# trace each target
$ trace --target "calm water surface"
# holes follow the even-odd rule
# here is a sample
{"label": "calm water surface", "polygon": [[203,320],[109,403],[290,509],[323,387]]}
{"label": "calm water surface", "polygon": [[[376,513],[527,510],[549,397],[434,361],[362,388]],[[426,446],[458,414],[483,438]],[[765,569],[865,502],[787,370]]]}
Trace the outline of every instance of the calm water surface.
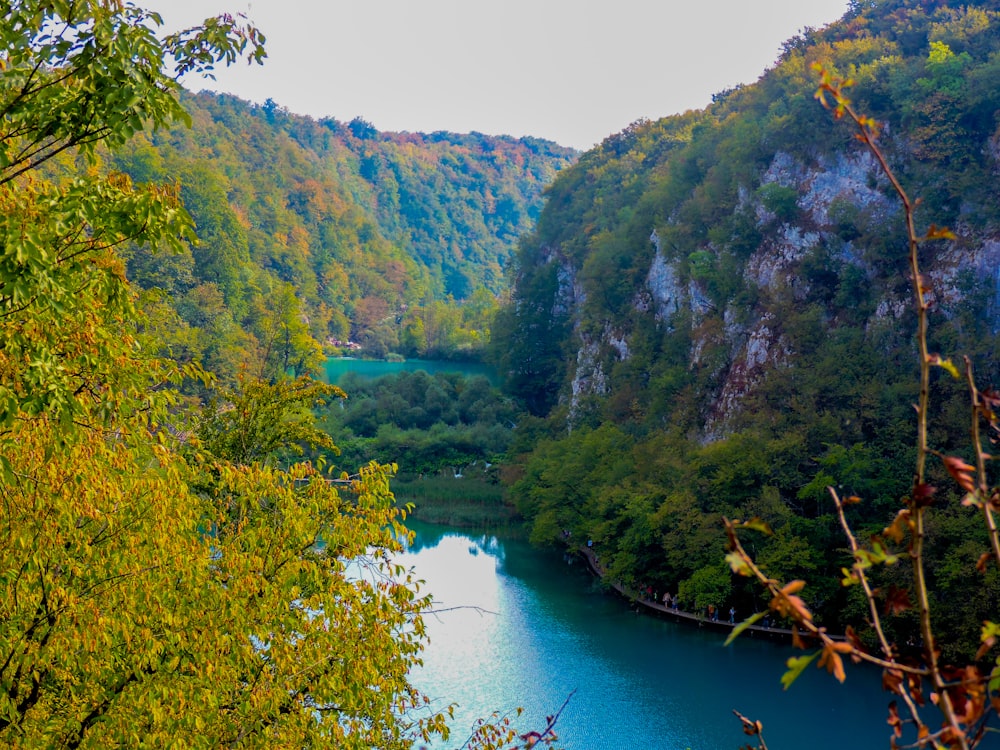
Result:
{"label": "calm water surface", "polygon": [[472,534],[412,522],[418,538],[400,561],[416,570],[438,602],[439,614],[426,617],[431,640],[425,655],[425,666],[412,675],[414,683],[443,706],[458,702],[451,741],[438,747],[457,747],[464,742],[476,717],[525,707],[518,727],[542,729],[546,715],[557,711],[571,691],[576,691],[556,725],[562,745],[571,750],[659,749],[733,750],[747,743],[732,709],[762,721],[770,750],[885,748],[889,745],[885,721],[887,697],[879,688],[878,673],[849,667],[846,686],[812,667],[785,693],[778,682],[790,650],[745,638],[727,649],[718,634],[632,612],[621,599],[601,592],[581,565],[567,566],[560,557],[515,540]]}
{"label": "calm water surface", "polygon": [[324,368],[328,381],[336,385],[346,373],[354,373],[360,376],[373,378],[385,375],[422,370],[430,374],[443,373],[458,373],[468,377],[479,375],[486,376],[495,386],[498,380],[496,372],[486,364],[414,359],[397,362],[378,360],[366,360],[350,358],[331,358],[326,361]]}

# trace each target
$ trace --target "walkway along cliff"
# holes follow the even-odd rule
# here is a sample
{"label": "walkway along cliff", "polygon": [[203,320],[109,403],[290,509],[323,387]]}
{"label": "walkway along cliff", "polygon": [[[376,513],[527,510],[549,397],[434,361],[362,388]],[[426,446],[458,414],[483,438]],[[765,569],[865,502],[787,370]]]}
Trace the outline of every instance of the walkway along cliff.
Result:
{"label": "walkway along cliff", "polygon": [[[645,610],[657,615],[669,618],[677,622],[685,622],[727,633],[740,626],[742,621],[730,622],[721,611],[717,620],[694,613],[670,607],[643,597],[641,593],[625,587],[620,581],[609,580],[599,562],[596,554],[590,547],[580,547],[579,552],[587,562],[590,569],[600,580],[637,607],[637,610]],[[794,633],[790,628],[770,627],[755,624],[744,627],[740,634],[752,637],[763,637],[782,642],[790,642]],[[842,640],[843,635],[832,635],[833,639]],[[800,633],[800,637],[805,638],[807,634]]]}

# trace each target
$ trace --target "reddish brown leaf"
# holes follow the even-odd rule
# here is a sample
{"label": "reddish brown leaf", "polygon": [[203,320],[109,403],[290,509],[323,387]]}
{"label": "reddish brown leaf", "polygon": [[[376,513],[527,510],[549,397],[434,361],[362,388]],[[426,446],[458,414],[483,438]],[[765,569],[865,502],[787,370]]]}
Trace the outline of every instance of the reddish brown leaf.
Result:
{"label": "reddish brown leaf", "polygon": [[794,580],[785,585],[775,597],[770,602],[770,608],[782,616],[787,617],[799,622],[812,620],[812,615],[800,597],[794,595],[805,586],[805,582],[801,580]]}
{"label": "reddish brown leaf", "polygon": [[939,735],[940,740],[945,746],[953,748],[962,747],[961,739],[965,737],[965,733],[950,726],[946,726],[941,731]]}
{"label": "reddish brown leaf", "polygon": [[988,422],[992,428],[996,429],[998,420],[997,413],[997,409],[1000,408],[1000,404],[995,397],[996,392],[991,390],[990,397],[986,397],[981,391],[980,396],[980,410],[983,416]]}
{"label": "reddish brown leaf", "polygon": [[967,464],[960,458],[952,456],[944,456],[942,460],[947,470],[952,477],[962,488],[968,492],[973,492],[975,489],[975,484],[972,473],[976,468]]}
{"label": "reddish brown leaf", "polygon": [[922,680],[919,675],[911,674],[907,675],[908,690],[915,703],[919,706],[923,706],[925,702],[924,699],[922,685]]}
{"label": "reddish brown leaf", "polygon": [[783,587],[782,586],[781,592],[786,595],[796,594],[804,588],[806,582],[797,579],[790,582]]}
{"label": "reddish brown leaf", "polygon": [[743,727],[744,733],[751,736],[755,736],[760,734],[760,729],[757,725],[757,723],[744,722]]}
{"label": "reddish brown leaf", "polygon": [[[986,689],[981,674],[976,666],[970,665],[963,670],[960,685],[949,690],[956,708],[956,712],[964,723],[968,726],[975,724],[982,716],[986,706]],[[956,693],[963,699],[956,703]]]}
{"label": "reddish brown leaf", "polygon": [[913,496],[913,502],[918,507],[928,507],[933,501],[933,497],[937,489],[933,486],[922,482],[914,487]]}
{"label": "reddish brown leaf", "polygon": [[793,615],[797,620],[804,621],[812,621],[812,615],[810,611],[805,605],[801,598],[797,596],[789,596],[787,599]]}
{"label": "reddish brown leaf", "polygon": [[976,565],[976,570],[981,573],[985,573],[988,565],[993,556],[991,552],[984,552],[978,559]]}
{"label": "reddish brown leaf", "polygon": [[541,734],[536,731],[531,731],[526,734],[520,735],[520,739],[525,742],[526,748],[532,748],[541,738]]}
{"label": "reddish brown leaf", "polygon": [[885,597],[883,609],[886,615],[895,615],[905,611],[911,608],[911,604],[909,592],[905,589],[898,588],[894,585],[891,585],[888,592]]}
{"label": "reddish brown leaf", "polygon": [[762,730],[762,723],[758,720],[752,720],[733,709],[733,712],[741,722],[744,733],[751,736],[756,736],[761,734]]}
{"label": "reddish brown leaf", "polygon": [[725,528],[728,539],[728,549],[733,550],[737,548],[738,544],[738,539],[731,523],[727,518],[724,522],[725,524]]}
{"label": "reddish brown leaf", "polygon": [[827,644],[822,651],[818,667],[826,667],[828,672],[834,675],[838,681],[842,683],[846,680],[846,676],[843,665],[843,661],[836,648],[831,644]]}
{"label": "reddish brown leaf", "polygon": [[802,640],[798,626],[793,626],[792,631],[792,641],[793,647],[804,650],[807,647],[804,641]]}
{"label": "reddish brown leaf", "polygon": [[860,657],[859,654],[868,653],[860,639],[860,638],[852,626],[846,626],[845,635],[847,641],[851,646],[854,652],[852,655],[852,660],[856,662],[860,661]]}
{"label": "reddish brown leaf", "polygon": [[[889,714],[887,722],[892,729],[894,738],[898,738],[902,736],[902,722],[898,712],[896,701],[891,701],[888,706]],[[892,742],[893,746],[895,746],[895,742]]]}
{"label": "reddish brown leaf", "polygon": [[993,510],[1000,510],[1000,491],[994,490],[991,494],[988,501],[990,506]]}
{"label": "reddish brown leaf", "polygon": [[996,639],[992,636],[985,638],[976,653],[976,660],[981,660],[993,647],[996,643]]}
{"label": "reddish brown leaf", "polygon": [[[896,669],[884,669],[882,675],[882,684],[883,690],[899,695],[902,694],[901,689],[903,678],[903,673]],[[895,702],[890,704],[890,711],[894,710]]]}

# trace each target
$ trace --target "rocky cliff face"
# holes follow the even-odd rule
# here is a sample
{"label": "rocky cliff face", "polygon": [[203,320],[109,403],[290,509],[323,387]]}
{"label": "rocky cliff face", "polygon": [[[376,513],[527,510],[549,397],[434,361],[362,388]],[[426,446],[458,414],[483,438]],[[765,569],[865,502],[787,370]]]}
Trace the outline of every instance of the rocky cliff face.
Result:
{"label": "rocky cliff face", "polygon": [[[585,155],[553,183],[535,234],[523,240],[516,261],[515,313],[499,331],[508,370],[520,376],[513,391],[543,420],[527,420],[510,492],[536,540],[561,544],[567,529],[600,542],[608,571],[714,601],[725,588],[754,608],[751,591],[722,562],[726,540],[718,518],[764,518],[776,534],[754,537],[755,557],[776,579],[807,580],[824,622],[834,623],[856,608],[839,582],[844,543],[831,522],[830,485],[863,499],[851,512],[858,526],[883,527],[913,485],[914,404],[918,388],[916,325],[904,211],[878,161],[854,138],[851,124],[817,104],[814,64],[856,80],[848,92],[858,111],[883,123],[879,147],[911,198],[920,197],[915,232],[925,234],[932,223],[952,229],[956,237],[919,245],[920,286],[929,290],[929,349],[961,366],[968,355],[981,388],[1000,383],[1000,9],[995,0],[880,0],[855,4],[843,22],[791,41],[777,64],[752,85],[723,93],[706,110],[632,126]],[[970,455],[967,388],[936,367],[930,383],[929,440],[941,455]],[[945,551],[928,569],[956,571],[962,545],[977,532],[962,532],[958,488],[937,461],[927,473],[936,488],[936,531]],[[975,634],[984,615],[976,612],[963,632]]]}
{"label": "rocky cliff face", "polygon": [[[933,319],[943,344],[993,357],[981,344],[1000,330],[1000,206],[1000,92],[995,85],[1000,57],[1000,11],[936,0],[933,15],[921,4],[892,1],[855,9],[844,21],[798,39],[757,83],[723,94],[706,110],[633,125],[586,154],[553,183],[535,235],[526,239],[517,257],[515,300],[530,300],[531,317],[512,319],[512,335],[500,341],[511,364],[538,357],[528,344],[541,341],[550,358],[520,384],[529,398],[543,377],[548,409],[562,402],[570,418],[678,425],[699,441],[712,441],[737,429],[748,408],[774,405],[784,372],[823,365],[832,379],[837,359],[865,349],[858,357],[912,363],[911,296],[905,227],[900,202],[872,154],[852,137],[851,126],[816,104],[813,62],[851,72],[857,83],[849,89],[860,110],[884,123],[879,143],[911,196],[925,199],[918,211],[918,232],[924,232],[932,222],[952,228],[958,239],[922,244],[920,265],[933,296]],[[558,284],[542,279],[557,266]],[[870,366],[861,362],[857,375],[871,375]],[[609,405],[593,419],[596,401]]]}
{"label": "rocky cliff face", "polygon": [[[795,346],[783,333],[778,302],[807,303],[813,291],[801,268],[804,260],[823,247],[831,269],[851,267],[868,283],[875,297],[868,325],[887,319],[900,320],[912,310],[908,285],[880,286],[881,271],[855,239],[845,237],[836,214],[847,206],[869,226],[899,232],[902,210],[871,153],[859,150],[806,164],[787,153],[777,152],[762,175],[756,191],[740,185],[738,211],[751,213],[762,238],[742,267],[742,282],[758,301],[750,307],[733,302],[719,309],[704,288],[684,270],[683,260],[666,252],[656,227],[648,237],[654,251],[643,283],[631,300],[634,315],[648,318],[661,330],[670,334],[683,325],[689,328],[687,366],[693,370],[709,364],[708,352],[724,351],[726,356],[712,358],[716,371],[709,374],[716,386],[706,399],[701,440],[709,441],[726,436],[729,422],[768,371],[786,366],[797,354]],[[948,318],[974,288],[985,295],[990,330],[1000,332],[1000,235],[986,234],[959,224],[956,240],[938,244],[924,259],[923,268],[936,312]],[[609,365],[630,359],[630,339],[635,326],[607,322],[598,334],[584,332],[580,323],[587,296],[570,261],[563,256],[559,270],[560,292],[554,314],[568,314],[574,319],[575,353],[571,366],[570,386],[566,395],[573,410],[583,396],[606,396],[612,388],[607,372]],[[796,217],[783,222],[759,195],[768,184],[795,191]],[[906,255],[905,234],[899,233],[892,242],[903,260]],[[994,139],[990,158],[999,159]]]}

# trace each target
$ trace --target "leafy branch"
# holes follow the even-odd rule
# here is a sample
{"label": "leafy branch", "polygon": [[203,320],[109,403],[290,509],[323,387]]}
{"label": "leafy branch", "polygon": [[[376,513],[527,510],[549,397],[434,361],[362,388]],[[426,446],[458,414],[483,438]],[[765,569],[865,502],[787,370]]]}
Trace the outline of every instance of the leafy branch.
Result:
{"label": "leafy branch", "polygon": [[[927,521],[938,490],[926,481],[928,457],[937,457],[956,484],[966,493],[961,504],[981,509],[991,549],[980,557],[976,568],[983,571],[991,558],[1000,566],[1000,535],[994,513],[1000,509],[1000,491],[989,487],[985,463],[994,458],[983,450],[982,423],[996,433],[999,422],[994,410],[1000,403],[1000,396],[991,389],[983,392],[976,387],[970,360],[965,357],[965,378],[971,402],[970,436],[975,452],[974,464],[930,448],[928,438],[931,370],[939,366],[957,379],[962,375],[952,362],[930,351],[928,343],[929,284],[921,272],[918,250],[927,241],[956,239],[951,231],[931,225],[923,235],[916,231],[915,211],[920,201],[909,197],[878,144],[881,128],[877,121],[856,111],[845,92],[854,81],[835,77],[827,68],[817,64],[814,68],[821,79],[815,97],[838,119],[846,119],[854,126],[856,138],[869,150],[902,204],[906,230],[909,268],[917,323],[916,339],[919,359],[919,395],[916,407],[916,456],[912,489],[893,521],[865,547],[860,544],[847,519],[845,505],[862,502],[857,496],[841,498],[833,487],[828,487],[854,563],[843,571],[843,586],[860,585],[868,608],[870,624],[882,655],[871,654],[851,627],[847,629],[846,640],[838,641],[813,622],[812,614],[799,595],[806,582],[798,580],[785,584],[771,578],[753,561],[739,540],[738,530],[748,528],[769,532],[761,522],[724,521],[731,549],[727,559],[735,573],[755,578],[771,593],[770,609],[794,622],[793,644],[806,649],[800,630],[820,643],[820,649],[806,656],[790,658],[782,681],[786,689],[815,658],[842,682],[846,679],[842,657],[882,667],[884,688],[903,701],[910,718],[902,719],[895,700],[890,703],[888,722],[892,729],[891,748],[928,747],[962,750],[978,747],[991,729],[988,725],[1000,691],[1000,663],[986,679],[976,665],[1000,638],[1000,625],[984,622],[979,651],[970,663],[960,668],[942,663],[932,617],[931,588],[927,573]],[[879,607],[879,598],[885,613],[892,614],[915,608],[923,647],[920,659],[904,659],[886,633]],[[889,565],[908,557],[913,577],[912,592],[891,587],[885,592],[873,587],[868,573],[874,566]],[[933,733],[920,714],[925,705],[924,682],[930,683],[930,700],[942,714],[941,728]],[[916,739],[911,745],[898,744],[906,723],[916,727]],[[760,725],[737,713],[748,734],[759,734]],[[893,545],[904,545],[905,555],[892,552]]]}
{"label": "leafy branch", "polygon": [[[748,735],[757,737],[759,743],[757,750],[769,750],[763,736],[763,724],[758,720],[752,720],[735,710],[733,712],[742,724],[744,733]],[[753,750],[750,746],[746,746],[740,750]]]}
{"label": "leafy branch", "polygon": [[[533,730],[519,735],[511,725],[512,719],[510,715],[499,716],[495,713],[491,720],[481,719],[477,721],[474,731],[464,743],[460,746],[459,750],[511,750],[527,750],[538,747],[551,747],[558,739],[555,729],[558,720],[575,693],[574,688],[555,713],[546,717],[546,725],[541,731]],[[523,710],[518,708],[515,713],[519,717]]]}

